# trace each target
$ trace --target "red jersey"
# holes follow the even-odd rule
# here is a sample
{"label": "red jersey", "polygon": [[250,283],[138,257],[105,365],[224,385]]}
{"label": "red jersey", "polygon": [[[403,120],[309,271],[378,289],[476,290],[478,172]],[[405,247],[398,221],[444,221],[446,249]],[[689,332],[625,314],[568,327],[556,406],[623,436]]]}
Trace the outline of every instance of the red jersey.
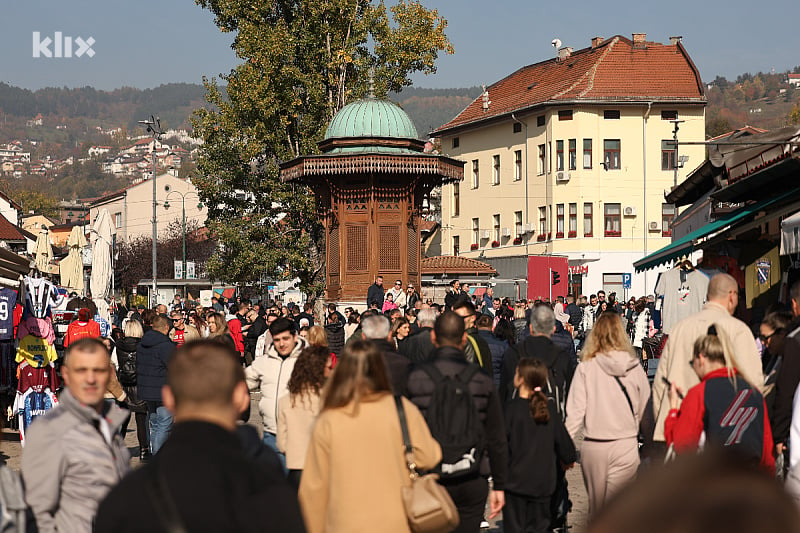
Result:
{"label": "red jersey", "polygon": [[70,323],[63,343],[65,348],[75,341],[84,338],[101,338],[100,324],[91,319],[87,322],[82,322],[77,320]]}
{"label": "red jersey", "polygon": [[185,339],[184,335],[185,331],[184,329],[175,329],[173,334],[173,338],[172,340],[178,345],[176,346],[181,346],[185,343]]}

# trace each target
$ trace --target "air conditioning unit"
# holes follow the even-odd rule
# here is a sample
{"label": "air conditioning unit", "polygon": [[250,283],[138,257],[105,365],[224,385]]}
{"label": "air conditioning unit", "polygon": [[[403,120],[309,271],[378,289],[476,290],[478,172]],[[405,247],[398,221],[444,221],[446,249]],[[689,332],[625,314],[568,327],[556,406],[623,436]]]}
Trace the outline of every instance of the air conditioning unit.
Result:
{"label": "air conditioning unit", "polygon": [[556,181],[559,182],[568,182],[570,179],[570,173],[565,171],[560,171],[556,173]]}
{"label": "air conditioning unit", "polygon": [[502,236],[505,237],[509,237],[513,234],[512,233],[510,228],[502,228],[501,233]]}
{"label": "air conditioning unit", "polygon": [[489,230],[482,230],[480,234],[481,238],[484,239],[489,239],[491,235],[491,231]]}
{"label": "air conditioning unit", "polygon": [[625,217],[632,217],[636,216],[636,209],[637,208],[628,206],[629,207],[625,207],[623,212]]}
{"label": "air conditioning unit", "polygon": [[655,221],[651,221],[650,223],[649,221],[648,227],[650,231],[659,231],[660,227],[659,226],[659,222]]}

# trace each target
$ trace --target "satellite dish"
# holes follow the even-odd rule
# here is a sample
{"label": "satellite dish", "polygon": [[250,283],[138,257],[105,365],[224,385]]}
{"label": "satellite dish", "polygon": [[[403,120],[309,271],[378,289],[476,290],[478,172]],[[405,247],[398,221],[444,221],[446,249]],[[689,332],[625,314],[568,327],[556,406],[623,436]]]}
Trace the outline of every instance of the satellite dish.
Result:
{"label": "satellite dish", "polygon": [[562,45],[562,41],[560,39],[556,38],[557,39],[553,39],[551,43],[554,48],[558,50],[561,46]]}

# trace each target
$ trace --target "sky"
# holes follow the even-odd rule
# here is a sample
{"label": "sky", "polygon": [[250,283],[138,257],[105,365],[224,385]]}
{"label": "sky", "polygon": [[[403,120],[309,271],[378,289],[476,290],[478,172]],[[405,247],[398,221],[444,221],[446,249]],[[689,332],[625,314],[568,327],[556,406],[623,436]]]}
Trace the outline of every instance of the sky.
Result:
{"label": "sky", "polygon": [[[437,74],[413,76],[415,86],[442,88],[491,84],[522,66],[551,58],[555,54],[550,42],[556,38],[576,50],[589,46],[591,37],[646,33],[649,41],[668,42],[670,36],[679,35],[705,81],[712,81],[717,74],[732,79],[743,72],[784,71],[800,65],[800,0],[772,0],[759,9],[757,3],[740,0],[673,0],[669,2],[618,0],[558,2],[533,0],[422,0],[426,6],[436,8],[448,21],[447,33],[456,51],[453,55],[439,57]],[[213,77],[231,70],[239,62],[230,47],[234,35],[223,33],[213,24],[213,16],[190,0],[0,0],[0,81],[30,89],[52,86],[78,87],[87,85],[106,90],[126,86],[145,88],[173,82],[201,83],[203,76]],[[90,51],[80,57],[34,57],[34,33],[38,31],[39,55],[55,54],[54,44],[47,46],[42,41],[58,32],[73,39],[73,50],[77,53],[79,40],[95,39]]]}

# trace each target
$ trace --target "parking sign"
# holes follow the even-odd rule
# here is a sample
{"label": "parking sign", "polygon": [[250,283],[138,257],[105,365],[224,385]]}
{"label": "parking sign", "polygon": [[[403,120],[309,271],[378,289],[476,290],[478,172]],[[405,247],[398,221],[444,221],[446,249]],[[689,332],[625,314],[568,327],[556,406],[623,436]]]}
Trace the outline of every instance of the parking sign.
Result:
{"label": "parking sign", "polygon": [[631,273],[623,273],[622,276],[622,281],[623,289],[630,289],[631,287],[631,280],[632,276]]}

